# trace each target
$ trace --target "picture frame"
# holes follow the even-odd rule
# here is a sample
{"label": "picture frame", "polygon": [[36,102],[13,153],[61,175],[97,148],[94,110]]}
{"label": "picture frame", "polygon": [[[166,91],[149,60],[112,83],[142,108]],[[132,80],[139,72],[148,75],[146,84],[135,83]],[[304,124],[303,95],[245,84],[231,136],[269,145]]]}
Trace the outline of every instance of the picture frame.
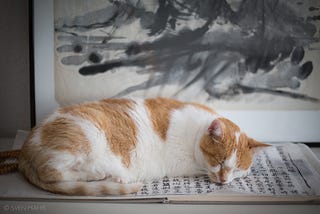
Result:
{"label": "picture frame", "polygon": [[[300,142],[312,142],[312,145],[317,145],[320,140],[320,134],[319,130],[320,124],[320,111],[316,110],[254,110],[220,110],[220,114],[232,120],[236,123],[250,136],[262,141],[269,142],[285,141]],[[36,123],[38,124],[49,114],[59,107],[55,97],[55,88],[54,83],[55,79],[54,72],[54,0],[34,0],[34,51],[35,61],[34,65],[35,71],[34,75],[35,85],[35,97]]]}

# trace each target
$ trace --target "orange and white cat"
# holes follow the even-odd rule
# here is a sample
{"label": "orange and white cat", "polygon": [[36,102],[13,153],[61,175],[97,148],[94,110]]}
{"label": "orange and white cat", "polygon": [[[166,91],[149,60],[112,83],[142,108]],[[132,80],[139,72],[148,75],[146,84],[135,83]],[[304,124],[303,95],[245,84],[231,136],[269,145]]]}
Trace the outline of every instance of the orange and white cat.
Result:
{"label": "orange and white cat", "polygon": [[19,159],[19,169],[30,182],[43,189],[51,192],[72,195],[89,195],[126,194],[139,191],[144,181],[167,176],[183,176],[207,173],[213,182],[224,184],[249,173],[255,148],[267,146],[250,138],[228,119],[222,117],[211,109],[201,104],[182,102],[176,100],[163,98],[154,99],[109,99],[61,108],[50,116],[39,126],[34,128],[23,145]]}

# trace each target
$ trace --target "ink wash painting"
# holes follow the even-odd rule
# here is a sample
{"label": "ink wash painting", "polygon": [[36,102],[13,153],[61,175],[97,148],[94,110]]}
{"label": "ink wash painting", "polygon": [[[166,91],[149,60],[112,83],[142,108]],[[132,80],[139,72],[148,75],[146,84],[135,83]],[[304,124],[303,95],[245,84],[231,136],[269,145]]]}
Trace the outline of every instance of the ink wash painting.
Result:
{"label": "ink wash painting", "polygon": [[201,102],[219,109],[256,110],[320,110],[320,89],[320,34],[320,2],[316,0],[301,1],[269,0],[219,0],[215,1],[207,0],[90,0],[55,0],[55,95],[58,103],[64,105],[110,97],[136,96],[147,97],[161,96]]}

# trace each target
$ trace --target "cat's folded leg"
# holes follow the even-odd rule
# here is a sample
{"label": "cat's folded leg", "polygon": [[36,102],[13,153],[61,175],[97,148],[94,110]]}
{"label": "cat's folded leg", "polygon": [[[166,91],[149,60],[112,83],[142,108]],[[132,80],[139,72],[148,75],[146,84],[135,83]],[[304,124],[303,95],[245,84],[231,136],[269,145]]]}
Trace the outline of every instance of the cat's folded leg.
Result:
{"label": "cat's folded leg", "polygon": [[128,180],[124,179],[125,178],[115,177],[110,175],[110,176],[107,177],[107,180],[111,182],[119,183],[124,184],[128,184],[129,183]]}
{"label": "cat's folded leg", "polygon": [[101,180],[103,181],[81,182],[60,182],[55,184],[55,186],[54,190],[55,190],[59,193],[61,193],[69,195],[82,195],[93,196],[114,195],[124,195],[138,192],[142,187],[144,185],[141,183],[132,183],[124,184],[116,182],[111,182],[107,180]]}

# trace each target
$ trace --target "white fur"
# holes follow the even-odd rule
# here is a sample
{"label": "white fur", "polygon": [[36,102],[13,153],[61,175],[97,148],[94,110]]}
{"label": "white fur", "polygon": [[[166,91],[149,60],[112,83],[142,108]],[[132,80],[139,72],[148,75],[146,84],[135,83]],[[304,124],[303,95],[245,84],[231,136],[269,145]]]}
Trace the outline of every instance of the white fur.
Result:
{"label": "white fur", "polygon": [[229,168],[230,170],[227,174],[225,178],[226,179],[225,183],[229,183],[230,182],[235,178],[234,175],[234,169],[236,169],[237,159],[237,155],[235,150],[231,155],[224,163],[224,167]]}
{"label": "white fur", "polygon": [[41,142],[41,134],[39,129],[36,129],[33,134],[32,138],[30,140],[30,144],[35,145],[40,144]]}
{"label": "white fur", "polygon": [[233,179],[236,178],[238,178],[246,176],[250,173],[250,167],[246,170],[236,169],[234,170],[232,175]]}
{"label": "white fur", "polygon": [[164,153],[166,145],[158,135],[153,129],[149,114],[142,100],[136,99],[136,104],[134,109],[130,111],[130,115],[134,121],[138,129],[138,134],[137,138],[138,142],[136,149],[131,153],[131,165],[128,170],[128,175],[127,180],[131,182],[147,180],[151,179],[155,177],[161,177],[165,176],[166,172],[165,165],[165,159]]}
{"label": "white fur", "polygon": [[221,169],[221,165],[218,165],[214,167],[211,167],[210,171],[213,173],[217,174]]}
{"label": "white fur", "polygon": [[236,153],[238,152],[234,151],[229,158],[225,160],[224,165],[226,167],[230,168],[234,168],[236,167],[237,159],[237,155]]}
{"label": "white fur", "polygon": [[240,131],[235,133],[236,140],[236,144],[240,143],[239,142],[240,137],[241,133]]}
{"label": "white fur", "polygon": [[[167,134],[166,149],[165,157],[167,160],[167,165],[166,169],[168,175],[188,175],[201,173],[206,167],[204,159],[203,161],[203,156],[199,146],[200,140],[203,135],[207,133],[207,130],[213,120],[214,120],[219,116],[208,112],[202,109],[197,108],[193,106],[187,106],[182,109],[174,111],[171,116],[171,120]],[[178,150],[180,152],[175,152]]]}

